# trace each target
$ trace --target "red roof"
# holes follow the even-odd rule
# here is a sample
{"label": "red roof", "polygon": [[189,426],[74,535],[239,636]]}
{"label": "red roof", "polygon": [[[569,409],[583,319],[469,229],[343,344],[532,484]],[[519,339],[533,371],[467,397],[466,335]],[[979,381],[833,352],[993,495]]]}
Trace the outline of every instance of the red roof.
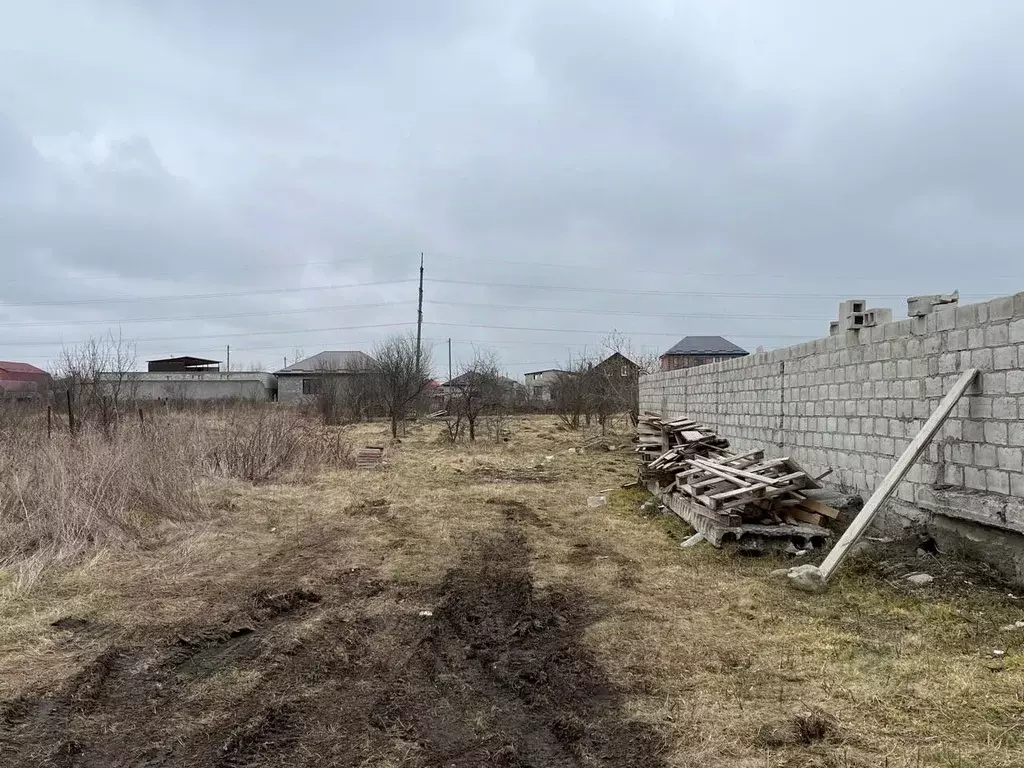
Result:
{"label": "red roof", "polygon": [[5,361],[0,360],[0,371],[14,373],[47,374],[44,370],[30,364],[17,362]]}

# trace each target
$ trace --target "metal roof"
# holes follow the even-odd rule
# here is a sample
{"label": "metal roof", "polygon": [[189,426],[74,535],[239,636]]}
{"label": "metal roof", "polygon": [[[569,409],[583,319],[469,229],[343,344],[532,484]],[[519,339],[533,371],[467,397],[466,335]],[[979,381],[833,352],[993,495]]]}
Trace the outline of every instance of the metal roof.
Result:
{"label": "metal roof", "polygon": [[365,370],[377,363],[372,357],[361,351],[323,351],[317,354],[276,371],[277,375],[316,373],[327,371],[356,371]]}
{"label": "metal roof", "polygon": [[12,373],[33,374],[49,375],[45,371],[33,365],[25,363],[10,361],[0,361],[0,371]]}
{"label": "metal roof", "polygon": [[525,372],[524,376],[534,375],[546,373],[550,372],[563,373],[569,372],[562,369],[544,369],[544,370]]}
{"label": "metal roof", "polygon": [[207,365],[218,364],[222,361],[217,360],[207,359],[190,356],[182,356],[178,357],[172,357],[147,360],[147,363],[174,363],[186,365]]}
{"label": "metal roof", "polygon": [[750,354],[745,350],[720,336],[686,336],[661,356],[678,355],[693,355],[697,356],[712,355],[727,355],[740,356]]}

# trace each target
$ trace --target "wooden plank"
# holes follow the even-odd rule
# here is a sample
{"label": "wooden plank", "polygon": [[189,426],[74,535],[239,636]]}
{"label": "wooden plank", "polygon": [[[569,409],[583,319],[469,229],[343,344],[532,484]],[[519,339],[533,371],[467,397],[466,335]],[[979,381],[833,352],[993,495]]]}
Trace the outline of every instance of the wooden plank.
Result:
{"label": "wooden plank", "polygon": [[820,488],[820,485],[814,477],[809,473],[797,462],[788,456],[786,460],[788,466],[795,472],[800,472],[807,476],[809,482],[808,482],[807,487],[814,488]]}
{"label": "wooden plank", "polygon": [[961,397],[977,376],[979,370],[972,368],[963,372],[897,461],[819,567],[822,578],[827,582],[846,557],[849,551],[871,524],[884,503],[894,491],[947,418]]}
{"label": "wooden plank", "polygon": [[[775,499],[777,497],[789,493],[789,489],[782,488],[768,487],[759,497],[756,501],[760,503]],[[735,509],[743,507],[751,503],[742,499],[736,501],[721,503],[717,509],[723,511]]]}
{"label": "wooden plank", "polygon": [[705,437],[702,433],[695,431],[681,431],[681,436],[688,441],[693,442],[701,440]]}
{"label": "wooden plank", "polygon": [[756,483],[766,483],[772,485],[776,485],[780,483],[780,478],[776,478],[766,477],[746,470],[730,467],[722,467],[698,458],[693,458],[690,462],[714,472],[729,473]]}
{"label": "wooden plank", "polygon": [[842,516],[842,512],[830,506],[816,500],[804,498],[798,505],[811,512],[833,519],[840,519]]}
{"label": "wooden plank", "polygon": [[793,507],[786,510],[786,515],[791,517],[797,521],[818,525],[822,525],[822,516],[818,514],[804,510],[799,507]]}
{"label": "wooden plank", "polygon": [[742,460],[752,460],[752,463],[762,460],[764,455],[764,450],[758,449],[737,455],[733,455],[728,458],[718,461],[718,463],[726,465],[733,465]]}
{"label": "wooden plank", "polygon": [[[713,464],[695,458],[689,460],[689,462],[706,471],[741,486],[749,486],[753,484],[735,476],[742,472],[742,470],[731,469],[731,473],[718,468]],[[762,482],[763,478],[754,476],[758,482]]]}
{"label": "wooden plank", "polygon": [[748,486],[719,493],[713,495],[709,495],[714,501],[726,501],[743,495],[747,493],[752,493],[765,490],[767,486],[763,484]]}

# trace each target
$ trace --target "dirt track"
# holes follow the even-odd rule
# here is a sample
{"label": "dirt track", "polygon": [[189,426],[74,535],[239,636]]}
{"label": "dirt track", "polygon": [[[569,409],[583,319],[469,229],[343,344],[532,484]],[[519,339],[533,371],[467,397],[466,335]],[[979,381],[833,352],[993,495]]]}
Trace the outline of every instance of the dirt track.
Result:
{"label": "dirt track", "polygon": [[[528,508],[511,502],[492,504],[497,519],[492,534],[467,541],[461,561],[432,592],[384,580],[366,569],[325,574],[316,592],[299,588],[249,592],[233,612],[153,636],[143,635],[109,648],[54,694],[6,702],[0,712],[3,765],[90,768],[178,766],[530,766],[660,766],[664,743],[652,729],[624,716],[619,695],[579,638],[590,619],[579,596],[535,589],[529,567]],[[76,634],[101,631],[85,622],[68,623]]]}

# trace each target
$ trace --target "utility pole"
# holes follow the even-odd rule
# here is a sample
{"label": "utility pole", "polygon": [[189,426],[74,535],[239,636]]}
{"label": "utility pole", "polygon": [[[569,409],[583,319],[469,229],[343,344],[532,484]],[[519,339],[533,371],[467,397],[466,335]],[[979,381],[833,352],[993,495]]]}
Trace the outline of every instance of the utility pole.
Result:
{"label": "utility pole", "polygon": [[423,297],[423,287],[424,267],[423,254],[421,251],[421,261],[419,271],[418,317],[417,326],[416,351],[416,361],[417,371],[419,373],[421,357],[421,340],[423,313],[422,311]]}
{"label": "utility pole", "polygon": [[227,371],[229,372],[231,371],[230,354],[230,345],[226,345],[226,359]]}

